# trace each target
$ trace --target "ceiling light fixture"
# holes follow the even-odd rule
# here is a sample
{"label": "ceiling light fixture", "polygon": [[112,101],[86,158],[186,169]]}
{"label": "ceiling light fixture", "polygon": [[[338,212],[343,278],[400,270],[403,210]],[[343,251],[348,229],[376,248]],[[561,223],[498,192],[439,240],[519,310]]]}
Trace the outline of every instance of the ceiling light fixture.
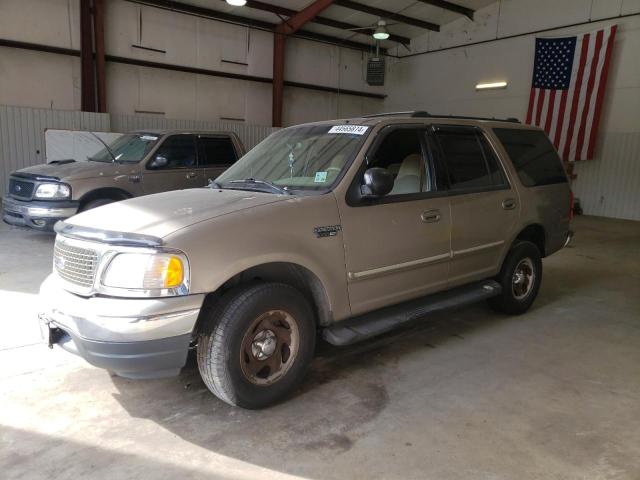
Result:
{"label": "ceiling light fixture", "polygon": [[507,87],[507,82],[505,81],[499,81],[501,82],[485,83],[480,83],[475,86],[476,90],[498,89],[502,89]]}
{"label": "ceiling light fixture", "polygon": [[372,35],[374,39],[379,40],[386,40],[388,39],[390,35],[386,27],[386,22],[383,20],[379,20],[377,24],[377,28],[376,29]]}
{"label": "ceiling light fixture", "polygon": [[226,3],[232,6],[243,6],[248,2],[245,0],[226,0]]}

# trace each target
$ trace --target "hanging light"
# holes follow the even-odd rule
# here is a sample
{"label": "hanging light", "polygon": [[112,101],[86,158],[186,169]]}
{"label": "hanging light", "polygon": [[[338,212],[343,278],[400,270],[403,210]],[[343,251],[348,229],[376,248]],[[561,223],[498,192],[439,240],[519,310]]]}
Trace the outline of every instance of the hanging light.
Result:
{"label": "hanging light", "polygon": [[388,39],[390,35],[386,27],[386,22],[383,20],[379,20],[378,25],[376,29],[372,35],[374,39],[379,40],[386,40]]}
{"label": "hanging light", "polygon": [[226,0],[226,3],[232,6],[243,6],[247,3],[246,0]]}

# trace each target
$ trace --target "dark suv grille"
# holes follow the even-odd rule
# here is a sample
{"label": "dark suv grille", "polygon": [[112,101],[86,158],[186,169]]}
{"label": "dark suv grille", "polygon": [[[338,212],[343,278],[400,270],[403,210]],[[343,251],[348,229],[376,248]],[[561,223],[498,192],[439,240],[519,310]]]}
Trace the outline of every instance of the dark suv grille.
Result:
{"label": "dark suv grille", "polygon": [[26,199],[31,199],[34,189],[35,184],[31,181],[23,180],[15,178],[10,178],[9,187],[9,194],[14,197]]}

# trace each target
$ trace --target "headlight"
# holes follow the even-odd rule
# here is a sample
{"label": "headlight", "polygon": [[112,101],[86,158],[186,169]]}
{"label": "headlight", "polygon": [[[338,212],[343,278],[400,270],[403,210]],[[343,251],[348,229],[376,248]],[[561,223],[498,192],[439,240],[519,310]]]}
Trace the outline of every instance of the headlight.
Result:
{"label": "headlight", "polygon": [[106,292],[116,289],[122,292],[111,292],[115,294],[121,293],[125,291],[136,296],[165,296],[184,295],[188,294],[189,274],[188,262],[184,254],[168,252],[160,252],[156,253],[118,253],[111,260],[103,273],[101,282]]}
{"label": "headlight", "polygon": [[46,199],[60,199],[69,198],[71,195],[71,190],[69,186],[65,184],[55,183],[43,183],[38,186],[35,193],[35,198]]}

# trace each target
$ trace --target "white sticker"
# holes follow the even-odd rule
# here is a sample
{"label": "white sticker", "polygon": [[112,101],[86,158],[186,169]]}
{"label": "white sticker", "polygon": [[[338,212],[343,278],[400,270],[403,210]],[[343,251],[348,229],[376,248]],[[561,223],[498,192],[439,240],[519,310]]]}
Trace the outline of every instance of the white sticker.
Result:
{"label": "white sticker", "polygon": [[336,125],[331,128],[328,133],[330,134],[333,133],[349,134],[362,135],[368,130],[368,126],[348,125]]}
{"label": "white sticker", "polygon": [[316,172],[314,182],[317,183],[322,183],[326,182],[328,172],[324,171],[318,171],[320,172]]}
{"label": "white sticker", "polygon": [[140,138],[145,141],[155,141],[159,138],[155,136],[144,135],[140,137]]}

